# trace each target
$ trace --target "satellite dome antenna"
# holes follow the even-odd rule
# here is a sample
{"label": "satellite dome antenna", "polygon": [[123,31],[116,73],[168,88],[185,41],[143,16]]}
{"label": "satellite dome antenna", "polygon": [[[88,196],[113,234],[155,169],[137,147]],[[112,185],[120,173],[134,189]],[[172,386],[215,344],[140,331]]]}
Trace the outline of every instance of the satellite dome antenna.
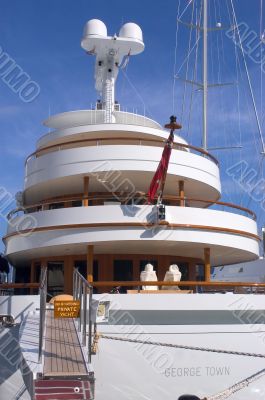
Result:
{"label": "satellite dome antenna", "polygon": [[115,121],[114,111],[115,99],[115,84],[118,74],[120,66],[124,57],[130,55],[135,55],[141,53],[144,49],[143,37],[141,29],[136,23],[125,23],[120,30],[119,35],[108,36],[106,26],[101,20],[93,19],[87,22],[84,29],[83,37],[81,41],[81,46],[88,54],[96,56],[95,69],[95,89],[99,92],[101,99],[104,112],[105,110],[104,123],[114,123]]}

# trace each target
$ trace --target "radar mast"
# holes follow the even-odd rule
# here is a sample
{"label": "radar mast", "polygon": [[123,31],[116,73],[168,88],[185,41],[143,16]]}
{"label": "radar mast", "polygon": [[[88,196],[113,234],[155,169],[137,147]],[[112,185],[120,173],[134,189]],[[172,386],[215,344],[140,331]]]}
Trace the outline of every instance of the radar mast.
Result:
{"label": "radar mast", "polygon": [[119,69],[122,63],[124,57],[139,54],[144,50],[142,31],[140,27],[134,23],[125,23],[120,30],[119,35],[109,36],[107,34],[107,27],[101,20],[93,19],[87,22],[84,29],[83,37],[81,42],[81,46],[88,54],[96,56],[95,69],[95,87],[100,96],[102,104],[102,109],[105,111],[104,116],[104,123],[114,123],[115,121],[114,109],[115,101],[115,83],[118,75]]}

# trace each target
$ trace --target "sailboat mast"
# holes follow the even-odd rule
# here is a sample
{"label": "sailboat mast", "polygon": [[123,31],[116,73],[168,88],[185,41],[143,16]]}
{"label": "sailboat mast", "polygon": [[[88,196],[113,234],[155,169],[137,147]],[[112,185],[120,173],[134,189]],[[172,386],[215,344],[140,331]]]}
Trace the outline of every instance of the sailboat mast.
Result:
{"label": "sailboat mast", "polygon": [[208,85],[207,54],[207,49],[208,45],[207,41],[208,31],[208,0],[203,0],[203,131],[202,146],[204,150],[207,150],[207,105]]}

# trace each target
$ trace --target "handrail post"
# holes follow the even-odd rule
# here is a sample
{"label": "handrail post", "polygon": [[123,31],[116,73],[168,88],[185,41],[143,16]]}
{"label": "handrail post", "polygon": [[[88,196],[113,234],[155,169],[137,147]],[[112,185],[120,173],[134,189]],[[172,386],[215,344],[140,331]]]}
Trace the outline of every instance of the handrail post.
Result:
{"label": "handrail post", "polygon": [[80,311],[78,327],[79,332],[81,332],[82,316],[82,283],[80,277],[79,278],[79,286],[78,284],[79,294],[78,299],[80,302]]}
{"label": "handrail post", "polygon": [[45,324],[46,310],[47,285],[47,267],[42,267],[41,269],[40,284],[39,288],[40,300],[40,309],[39,330],[39,340],[38,357],[38,361],[40,364],[42,355],[43,347],[43,341]]}
{"label": "handrail post", "polygon": [[89,324],[88,341],[88,357],[89,363],[91,363],[91,359],[92,335],[92,288],[93,287],[89,286]]}
{"label": "handrail post", "polygon": [[85,282],[83,282],[83,319],[82,336],[82,343],[84,347],[86,344],[86,333],[87,315],[87,287]]}
{"label": "handrail post", "polygon": [[[80,332],[82,345],[85,347],[87,343],[87,333],[88,335],[88,360],[91,364],[92,344],[92,323],[93,325],[92,316],[92,302],[93,288],[89,282],[83,277],[77,269],[75,269],[73,275],[73,292],[76,297],[75,299],[80,301],[80,313],[78,321],[78,331]],[[87,299],[88,293],[89,289],[89,299]],[[87,321],[88,323],[88,333],[87,330]],[[88,312],[88,317],[86,316]]]}
{"label": "handrail post", "polygon": [[76,273],[76,269],[74,269],[73,274],[73,296],[74,300],[77,300],[77,278],[78,278]]}

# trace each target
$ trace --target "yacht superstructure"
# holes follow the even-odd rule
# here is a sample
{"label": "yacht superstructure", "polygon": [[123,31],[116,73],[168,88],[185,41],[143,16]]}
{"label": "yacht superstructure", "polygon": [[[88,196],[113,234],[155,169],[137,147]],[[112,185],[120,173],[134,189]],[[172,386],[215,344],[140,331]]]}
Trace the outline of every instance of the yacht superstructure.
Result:
{"label": "yacht superstructure", "polygon": [[[264,327],[263,315],[265,306],[263,296],[235,294],[205,293],[216,287],[211,281],[211,267],[255,260],[259,255],[259,238],[254,213],[243,207],[219,201],[221,194],[221,186],[218,161],[204,149],[190,145],[179,135],[175,134],[163,197],[165,215],[160,219],[156,202],[148,204],[147,197],[148,188],[160,160],[168,132],[156,122],[144,116],[121,111],[115,99],[115,80],[125,58],[143,51],[144,47],[141,29],[136,24],[128,23],[123,26],[118,36],[107,36],[106,26],[100,20],[91,20],[86,25],[81,47],[96,58],[95,82],[101,97],[94,110],[81,110],[64,113],[51,117],[43,124],[52,130],[38,140],[36,151],[26,159],[23,204],[9,215],[9,226],[4,241],[8,260],[16,268],[17,282],[30,282],[32,295],[43,269],[47,269],[47,292],[53,296],[64,293],[73,294],[73,273],[76,267],[89,284],[98,290],[93,300],[110,303],[108,320],[98,324],[93,336],[95,353],[91,360],[95,373],[96,382],[95,399],[172,399],[189,392],[208,399],[213,394],[222,391],[262,369],[264,354],[261,337]],[[144,286],[173,286],[172,290],[140,291],[140,273],[148,262],[152,264],[157,274],[158,282],[145,282]],[[232,395],[231,399],[264,399],[265,383],[264,378]],[[176,282],[162,282],[171,264],[177,264],[183,278],[176,289]],[[105,294],[115,285],[122,286],[123,294]],[[28,296],[27,308],[38,307]],[[12,297],[14,310],[19,299]],[[12,313],[23,319],[21,310]],[[252,286],[236,282],[233,286]]]}
{"label": "yacht superstructure", "polygon": [[[143,264],[150,259],[157,265],[158,273],[161,280],[169,264],[175,262],[184,263],[190,278],[195,276],[195,265],[207,263],[213,266],[257,259],[259,242],[254,214],[249,210],[221,202],[219,207],[227,210],[210,209],[211,204],[217,206],[221,191],[218,161],[205,150],[191,146],[180,135],[175,135],[173,148],[164,193],[167,226],[158,224],[155,204],[146,204],[146,193],[161,156],[161,151],[168,134],[159,124],[143,116],[115,110],[114,86],[119,66],[124,55],[131,52],[131,42],[142,51],[144,46],[142,41],[140,28],[134,24],[126,24],[120,32],[130,37],[104,37],[103,22],[93,20],[88,22],[82,44],[89,52],[96,55],[96,88],[103,93],[98,109],[74,111],[53,116],[44,124],[53,130],[39,139],[36,151],[27,158],[25,169],[24,205],[11,213],[7,235],[4,239],[7,257],[14,266],[30,266],[31,283],[36,280],[37,264],[58,263],[64,276],[64,286],[60,290],[64,292],[72,291],[66,279],[71,276],[76,262],[90,260],[87,275],[92,275],[93,263],[99,280],[117,280],[119,274],[127,274],[127,280],[139,278],[141,259]],[[116,68],[115,73],[109,64]],[[119,268],[119,262],[125,266]],[[59,272],[59,266],[53,268]]]}

